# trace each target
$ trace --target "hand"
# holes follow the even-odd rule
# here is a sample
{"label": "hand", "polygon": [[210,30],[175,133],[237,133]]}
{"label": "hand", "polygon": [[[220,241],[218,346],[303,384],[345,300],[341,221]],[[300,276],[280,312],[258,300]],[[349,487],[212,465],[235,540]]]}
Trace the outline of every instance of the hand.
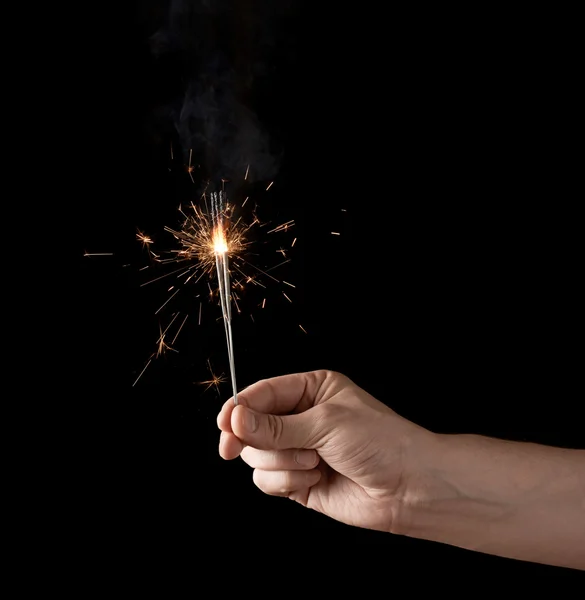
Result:
{"label": "hand", "polygon": [[414,457],[431,433],[401,417],[342,375],[327,370],[290,375],[259,381],[238,394],[238,406],[234,406],[232,398],[224,404],[217,420],[221,432],[219,450],[223,459],[230,460],[239,456],[254,469],[253,479],[256,485],[267,494],[287,497],[344,523],[365,528],[393,532],[397,530],[401,497],[405,492]]}

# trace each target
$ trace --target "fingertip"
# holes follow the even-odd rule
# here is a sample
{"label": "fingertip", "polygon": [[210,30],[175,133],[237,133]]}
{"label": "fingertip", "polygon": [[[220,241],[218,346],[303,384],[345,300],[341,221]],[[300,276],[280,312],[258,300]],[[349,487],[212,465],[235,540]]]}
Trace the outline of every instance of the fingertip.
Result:
{"label": "fingertip", "polygon": [[238,457],[241,453],[244,447],[243,443],[234,435],[228,432],[222,431],[220,436],[219,455],[225,460],[232,460]]}
{"label": "fingertip", "polygon": [[239,403],[238,405],[233,408],[230,414],[230,428],[234,435],[239,435],[243,436],[244,432],[243,426],[243,422],[245,411]]}
{"label": "fingertip", "polygon": [[220,411],[217,417],[217,425],[220,430],[228,432],[232,432],[231,423],[231,414],[234,408],[233,397],[231,399],[225,402]]}

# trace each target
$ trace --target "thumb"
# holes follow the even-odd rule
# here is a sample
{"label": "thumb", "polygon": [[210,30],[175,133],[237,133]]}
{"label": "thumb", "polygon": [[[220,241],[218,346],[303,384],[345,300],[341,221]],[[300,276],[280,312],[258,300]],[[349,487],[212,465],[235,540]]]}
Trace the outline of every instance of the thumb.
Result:
{"label": "thumb", "polygon": [[316,430],[316,420],[311,409],[299,414],[289,415],[277,415],[260,413],[242,405],[238,405],[233,410],[231,419],[232,431],[243,443],[252,447],[265,450],[282,450],[296,448],[316,448],[319,437]]}

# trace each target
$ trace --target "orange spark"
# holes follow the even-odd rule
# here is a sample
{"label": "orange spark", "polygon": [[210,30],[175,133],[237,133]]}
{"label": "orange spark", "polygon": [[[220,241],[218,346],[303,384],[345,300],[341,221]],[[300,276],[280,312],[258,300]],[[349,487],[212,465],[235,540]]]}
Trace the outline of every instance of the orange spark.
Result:
{"label": "orange spark", "polygon": [[144,248],[145,247],[149,247],[147,246],[153,243],[153,239],[149,236],[138,230],[136,236],[137,240],[141,242]]}
{"label": "orange spark", "polygon": [[171,343],[174,344],[178,337],[189,315],[187,314],[184,319],[176,334]]}
{"label": "orange spark", "polygon": [[151,363],[154,356],[154,353],[149,359],[146,364],[145,366],[136,379],[132,385],[133,388],[142,376],[148,367]]}
{"label": "orange spark", "polygon": [[207,388],[203,391],[208,391],[211,387],[215,386],[218,393],[219,393],[219,384],[223,383],[228,380],[225,378],[223,372],[221,375],[217,376],[214,374],[209,359],[208,362],[208,367],[210,372],[211,378],[210,380],[199,382],[201,386],[202,385],[207,385]]}

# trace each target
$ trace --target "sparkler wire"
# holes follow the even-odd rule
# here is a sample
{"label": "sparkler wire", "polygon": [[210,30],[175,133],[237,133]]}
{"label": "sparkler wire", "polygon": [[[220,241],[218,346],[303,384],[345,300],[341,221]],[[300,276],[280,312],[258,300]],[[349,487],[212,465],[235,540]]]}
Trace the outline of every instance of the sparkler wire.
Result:
{"label": "sparkler wire", "polygon": [[[226,247],[216,248],[216,267],[219,289],[220,300],[225,329],[229,363],[233,394],[234,398],[234,404],[237,405],[237,390],[235,368],[235,362],[231,321],[231,301],[229,267],[229,260]],[[219,195],[215,192],[211,194],[211,203],[212,221],[215,225],[215,229],[218,235],[224,236],[222,215],[223,213],[223,194],[220,190]]]}

